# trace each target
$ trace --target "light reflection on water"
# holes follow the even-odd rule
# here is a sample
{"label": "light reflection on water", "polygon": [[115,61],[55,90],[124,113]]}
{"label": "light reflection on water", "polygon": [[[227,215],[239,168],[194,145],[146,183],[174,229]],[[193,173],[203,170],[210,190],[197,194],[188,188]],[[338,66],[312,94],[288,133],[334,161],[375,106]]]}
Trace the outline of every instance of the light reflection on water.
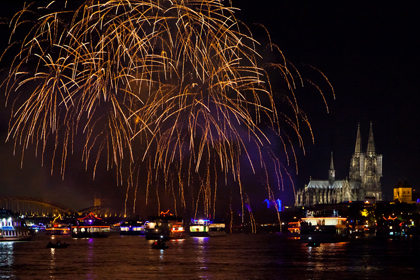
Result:
{"label": "light reflection on water", "polygon": [[50,248],[51,252],[50,266],[50,270],[53,271],[55,268],[55,248]]}
{"label": "light reflection on water", "polygon": [[3,279],[3,277],[8,278],[14,278],[13,270],[11,268],[13,267],[14,259],[14,242],[0,242],[0,275]]}
{"label": "light reflection on water", "polygon": [[69,248],[46,249],[48,240],[41,236],[30,242],[10,242],[0,243],[0,278],[11,279],[185,279],[394,279],[415,279],[420,270],[416,260],[420,253],[420,240],[360,240],[322,245],[318,247],[308,247],[297,240],[292,240],[276,234],[239,234],[213,238],[190,238],[166,242],[170,249],[162,250],[151,249],[151,242],[143,237],[114,235],[108,238],[90,239],[73,239],[67,236],[61,240],[70,244]]}
{"label": "light reflection on water", "polygon": [[[208,261],[207,254],[207,246],[205,246],[208,242],[209,241],[209,237],[194,237],[193,240],[194,244],[196,244],[197,251],[197,255],[196,260],[198,263],[198,269],[203,272],[207,270],[207,265]],[[200,278],[208,279],[207,278],[207,276],[200,276]]]}

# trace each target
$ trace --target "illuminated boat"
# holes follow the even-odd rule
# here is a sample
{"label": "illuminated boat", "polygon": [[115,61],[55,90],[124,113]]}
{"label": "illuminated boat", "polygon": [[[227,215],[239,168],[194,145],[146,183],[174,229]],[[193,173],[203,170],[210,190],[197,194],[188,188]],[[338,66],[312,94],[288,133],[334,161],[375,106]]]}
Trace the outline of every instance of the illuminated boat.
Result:
{"label": "illuminated boat", "polygon": [[170,239],[181,239],[185,238],[185,231],[183,226],[183,222],[182,218],[175,216],[171,214],[167,211],[168,212],[161,212],[161,215],[157,217],[150,217],[150,221],[146,223],[146,231],[145,235],[146,239],[150,240],[159,239],[159,238],[167,240]]}
{"label": "illuminated boat", "polygon": [[71,228],[70,224],[68,224],[58,221],[59,217],[61,220],[61,216],[57,216],[52,222],[52,223],[48,225],[45,229],[45,234],[48,235],[70,235],[71,232]]}
{"label": "illuminated boat", "polygon": [[336,214],[332,216],[317,216],[311,211],[307,211],[307,214],[305,218],[301,218],[299,231],[300,233],[300,240],[303,242],[316,245],[322,243],[328,243],[339,242],[348,240],[349,236],[349,232],[347,222],[347,218],[341,217]]}
{"label": "illuminated boat", "polygon": [[185,231],[182,219],[181,221],[178,220],[176,221],[171,222],[169,237],[171,239],[184,239],[185,237]]}
{"label": "illuminated boat", "polygon": [[224,223],[212,223],[209,225],[209,229],[208,233],[210,237],[219,237],[226,236],[225,225]]}
{"label": "illuminated boat", "polygon": [[91,212],[90,214],[82,218],[77,218],[77,224],[71,227],[72,232],[71,233],[72,237],[77,238],[88,238],[107,237],[110,233],[110,226],[104,223],[101,218],[98,217]]}
{"label": "illuminated boat", "polygon": [[146,225],[146,230],[145,235],[146,239],[150,240],[165,239],[169,239],[169,234],[170,230],[169,229],[169,225],[167,221],[156,219],[156,220],[149,221]]}
{"label": "illuminated boat", "polygon": [[131,221],[127,221],[123,222],[120,226],[120,235],[145,235],[145,222],[140,220],[135,220]]}
{"label": "illuminated boat", "polygon": [[116,233],[120,234],[121,228],[120,230],[120,225],[121,225],[119,221],[118,223],[117,223],[110,225],[110,233]]}
{"label": "illuminated boat", "polygon": [[11,211],[2,209],[0,212],[0,242],[5,241],[30,241],[33,237],[33,231],[26,225],[24,220],[15,216]]}
{"label": "illuminated boat", "polygon": [[189,235],[193,237],[208,237],[209,235],[209,230],[210,220],[200,219],[197,220],[192,218],[189,230]]}
{"label": "illuminated boat", "polygon": [[288,235],[292,237],[296,237],[300,236],[300,222],[296,221],[292,222],[289,222],[288,225]]}
{"label": "illuminated boat", "polygon": [[225,225],[224,223],[213,223],[209,220],[203,219],[193,219],[191,220],[190,229],[189,227],[190,232],[189,235],[193,237],[215,237],[226,236]]}

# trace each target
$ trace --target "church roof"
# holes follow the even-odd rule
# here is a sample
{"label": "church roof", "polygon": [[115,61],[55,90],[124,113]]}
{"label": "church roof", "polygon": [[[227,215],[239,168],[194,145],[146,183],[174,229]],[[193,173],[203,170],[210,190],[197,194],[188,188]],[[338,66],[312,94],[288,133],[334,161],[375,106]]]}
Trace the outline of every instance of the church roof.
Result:
{"label": "church roof", "polygon": [[403,181],[399,180],[399,181],[395,187],[393,188],[412,188],[408,182],[404,179]]}
{"label": "church roof", "polygon": [[332,185],[330,184],[329,180],[311,180],[307,186],[307,188],[326,189],[336,189],[343,188],[343,186],[348,182],[345,180],[340,180],[334,181]]}

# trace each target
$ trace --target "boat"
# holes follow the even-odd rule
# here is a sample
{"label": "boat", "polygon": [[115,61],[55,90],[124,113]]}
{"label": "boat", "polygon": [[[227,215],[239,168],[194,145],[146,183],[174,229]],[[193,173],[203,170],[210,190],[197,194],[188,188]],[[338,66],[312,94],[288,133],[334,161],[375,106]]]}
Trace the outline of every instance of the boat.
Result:
{"label": "boat", "polygon": [[77,218],[76,225],[71,226],[71,233],[72,237],[77,238],[92,238],[107,237],[110,233],[110,225],[103,222],[101,218],[98,217],[91,212],[86,216],[82,218]]}
{"label": "boat", "polygon": [[71,227],[70,224],[66,223],[63,222],[61,216],[62,215],[58,215],[50,224],[49,223],[45,229],[45,234],[48,235],[70,235],[71,231]]}
{"label": "boat", "polygon": [[120,226],[120,222],[116,223],[115,223],[111,225],[110,226],[110,233],[116,233],[120,234],[121,229]]}
{"label": "boat", "polygon": [[119,229],[120,227],[120,235],[145,235],[145,222],[141,220],[132,220],[130,221],[126,221],[120,224]]}
{"label": "boat", "polygon": [[12,212],[8,210],[2,209],[0,212],[0,242],[7,241],[28,241],[32,239],[34,235],[30,227],[26,226],[24,219],[18,217]]}
{"label": "boat", "polygon": [[58,241],[54,243],[50,241],[47,245],[46,247],[49,248],[66,248],[70,245],[68,243],[64,242],[63,243],[59,241]]}
{"label": "boat", "polygon": [[301,220],[299,224],[300,240],[305,243],[309,245],[317,246],[321,243],[331,243],[344,241],[348,240],[349,236],[349,232],[347,222],[347,218],[339,216],[337,212],[330,216],[322,215],[318,215],[311,211],[307,211],[305,218],[301,218]]}
{"label": "boat", "polygon": [[168,248],[168,244],[167,246],[164,239],[160,239],[156,240],[156,241],[152,243],[152,248],[155,249],[166,249]]}
{"label": "boat", "polygon": [[225,225],[224,223],[214,223],[209,220],[205,219],[192,219],[191,221],[189,231],[190,229],[189,235],[193,237],[215,237],[226,236]]}
{"label": "boat", "polygon": [[46,227],[44,225],[40,224],[39,225],[31,224],[26,223],[26,227],[27,225],[30,229],[32,233],[32,234],[36,235],[40,234],[44,234],[46,230]]}
{"label": "boat", "polygon": [[183,218],[173,215],[168,212],[161,212],[161,215],[156,217],[149,217],[149,221],[146,224],[145,237],[149,240],[156,240],[160,238],[167,240],[170,239],[181,239],[185,238],[185,231],[183,225]]}
{"label": "boat", "polygon": [[169,239],[169,232],[170,232],[168,223],[167,221],[153,220],[154,221],[150,221],[146,224],[146,228],[145,237],[148,240],[156,240],[160,238],[165,239]]}
{"label": "boat", "polygon": [[288,223],[287,231],[288,237],[293,238],[291,239],[296,239],[300,237],[300,222],[298,221],[293,221]]}
{"label": "boat", "polygon": [[209,229],[208,233],[210,237],[219,237],[226,236],[225,225],[224,223],[212,223],[209,225]]}
{"label": "boat", "polygon": [[210,220],[202,219],[192,219],[190,225],[189,231],[189,235],[193,237],[208,237],[209,235],[209,230]]}
{"label": "boat", "polygon": [[184,239],[185,237],[185,231],[183,223],[183,221],[175,220],[176,221],[172,221],[170,227],[169,239]]}

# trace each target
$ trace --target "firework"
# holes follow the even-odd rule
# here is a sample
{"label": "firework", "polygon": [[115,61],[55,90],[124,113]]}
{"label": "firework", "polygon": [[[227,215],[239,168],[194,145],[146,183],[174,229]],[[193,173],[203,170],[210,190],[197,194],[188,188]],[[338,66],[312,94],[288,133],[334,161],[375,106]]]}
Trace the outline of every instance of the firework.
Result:
{"label": "firework", "polygon": [[[55,7],[61,3],[50,3],[31,24],[31,28],[21,41],[12,43],[20,48],[10,65],[9,75],[3,83],[8,98],[13,104],[8,139],[13,139],[25,150],[31,143],[40,148],[43,159],[48,140],[55,142],[52,169],[60,153],[61,173],[64,178],[67,155],[74,152],[76,139],[83,138],[82,158],[86,166],[93,164],[95,173],[99,162],[106,160],[108,168],[115,168],[121,185],[127,177],[128,189],[135,186],[137,192],[139,177],[148,177],[145,189],[148,198],[152,185],[156,185],[156,196],[159,197],[158,185],[164,185],[165,192],[173,194],[175,212],[178,198],[181,202],[182,209],[186,209],[186,189],[191,190],[192,204],[203,203],[204,215],[215,215],[218,174],[225,178],[231,175],[238,184],[243,209],[243,184],[241,180],[241,158],[246,157],[252,170],[259,168],[266,170],[265,154],[275,166],[278,185],[282,185],[282,165],[270,147],[271,143],[265,130],[275,134],[283,144],[286,157],[296,154],[287,150],[291,140],[280,126],[283,122],[292,128],[301,143],[300,122],[309,123],[298,105],[294,92],[297,83],[304,83],[300,76],[296,81],[292,73],[297,73],[275,45],[270,48],[285,60],[281,63],[263,64],[263,57],[257,49],[259,44],[252,36],[248,27],[235,18],[235,8],[224,6],[221,1],[214,0],[130,1],[126,0],[102,1],[84,1],[79,7]],[[292,115],[279,112],[266,67],[273,68],[279,71],[289,90],[289,95],[283,96],[281,101],[292,109]],[[32,13],[33,8],[29,5],[12,19],[12,39],[27,22],[26,15]],[[266,181],[266,188],[271,195],[271,186]],[[252,159],[251,152],[258,154],[257,160]],[[162,210],[158,199],[158,213]],[[198,188],[193,188],[194,179]]]}

